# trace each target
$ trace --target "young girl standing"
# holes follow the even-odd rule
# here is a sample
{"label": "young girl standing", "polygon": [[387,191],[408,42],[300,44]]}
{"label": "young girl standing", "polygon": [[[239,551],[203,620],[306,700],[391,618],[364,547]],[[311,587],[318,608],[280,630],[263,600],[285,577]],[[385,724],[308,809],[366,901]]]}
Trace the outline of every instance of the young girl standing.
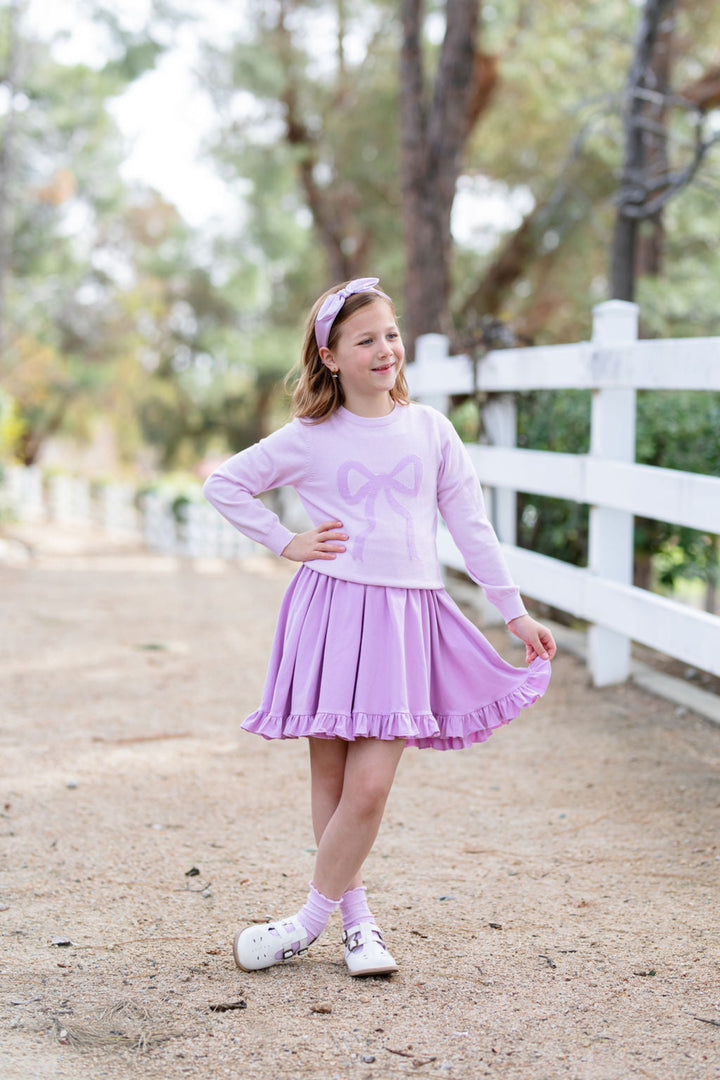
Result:
{"label": "young girl standing", "polygon": [[[377,835],[398,762],[405,746],[458,749],[483,740],[546,691],[555,644],[550,632],[526,613],[485,512],[481,488],[467,453],[448,419],[434,409],[410,402],[403,370],[404,350],[392,302],[370,277],[333,287],[316,302],[309,318],[291,423],[226,462],[207,479],[204,490],[209,501],[243,533],[286,558],[302,564],[283,600],[260,708],[243,723],[245,729],[270,739],[309,738],[312,822],[318,850],[308,900],[295,915],[238,932],[234,944],[235,962],[247,972],[292,959],[320,936],[337,904],[341,909],[346,966],[352,976],[388,973],[397,970],[367,903],[360,873]],[[464,557],[469,573],[499,610],[513,633],[525,642],[528,668],[518,669],[505,662],[458,609],[443,588],[435,543],[438,512],[442,515]],[[294,535],[254,496],[282,485],[295,487],[315,527]]]}

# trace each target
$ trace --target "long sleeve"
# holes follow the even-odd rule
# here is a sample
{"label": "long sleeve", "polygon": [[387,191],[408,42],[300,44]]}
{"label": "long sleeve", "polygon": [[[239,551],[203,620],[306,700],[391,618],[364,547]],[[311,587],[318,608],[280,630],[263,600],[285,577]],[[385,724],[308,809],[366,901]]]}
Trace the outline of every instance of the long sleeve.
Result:
{"label": "long sleeve", "polygon": [[481,485],[465,447],[449,421],[442,422],[442,463],[438,476],[437,491],[438,507],[463,557],[470,577],[482,587],[488,598],[497,608],[506,622],[526,613],[519,591],[513,582],[501,551],[497,537],[487,516]]}
{"label": "long sleeve", "polygon": [[211,504],[240,531],[252,539],[263,544],[279,556],[293,538],[294,533],[282,525],[278,517],[255,496],[283,485],[295,485],[308,474],[308,451],[301,421],[295,420],[254,445],[230,458],[207,478],[202,491]]}

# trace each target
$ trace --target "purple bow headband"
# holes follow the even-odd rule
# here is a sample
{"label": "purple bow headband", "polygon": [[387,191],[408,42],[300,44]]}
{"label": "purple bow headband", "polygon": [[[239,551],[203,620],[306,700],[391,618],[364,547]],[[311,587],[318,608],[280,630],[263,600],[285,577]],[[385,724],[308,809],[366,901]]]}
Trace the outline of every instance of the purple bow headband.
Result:
{"label": "purple bow headband", "polygon": [[347,298],[354,294],[369,291],[387,299],[386,294],[374,287],[380,282],[376,277],[368,278],[354,279],[337,292],[333,293],[326,298],[319,310],[315,323],[315,336],[318,348],[327,347],[330,331],[335,320]]}

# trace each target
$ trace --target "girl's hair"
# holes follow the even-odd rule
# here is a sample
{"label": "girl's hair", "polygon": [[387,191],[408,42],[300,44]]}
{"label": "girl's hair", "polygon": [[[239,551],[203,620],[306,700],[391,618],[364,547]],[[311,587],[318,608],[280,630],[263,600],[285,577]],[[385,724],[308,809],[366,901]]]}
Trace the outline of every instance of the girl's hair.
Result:
{"label": "girl's hair", "polygon": [[[323,294],[313,306],[308,320],[300,363],[293,368],[286,379],[286,385],[296,377],[299,367],[300,373],[292,396],[292,413],[296,417],[317,423],[329,418],[344,402],[344,395],[339,378],[333,378],[328,368],[322,361],[315,336],[315,322],[320,308],[326,298],[344,287],[349,281],[334,286]],[[350,295],[344,302],[331,327],[328,340],[328,347],[331,351],[337,343],[342,326],[353,314],[379,300],[387,302],[396,318],[395,308],[390,298],[371,291],[364,291]],[[392,399],[400,404],[409,404],[409,392],[402,367],[398,372],[393,389],[389,392]]]}

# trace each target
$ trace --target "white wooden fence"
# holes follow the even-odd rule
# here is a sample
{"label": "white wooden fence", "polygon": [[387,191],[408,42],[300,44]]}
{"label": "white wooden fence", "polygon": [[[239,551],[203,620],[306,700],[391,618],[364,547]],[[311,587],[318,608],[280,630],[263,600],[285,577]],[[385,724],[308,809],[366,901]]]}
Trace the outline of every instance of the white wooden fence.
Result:
{"label": "white wooden fence", "polygon": [[[566,345],[491,352],[474,366],[467,356],[449,357],[446,337],[428,334],[418,340],[415,363],[407,370],[412,396],[447,412],[450,395],[485,391],[493,394],[483,414],[492,445],[469,447],[481,482],[493,488],[492,517],[512,573],[523,593],[591,623],[588,654],[593,683],[601,686],[626,680],[630,669],[630,647],[632,639],[714,674],[720,674],[720,618],[632,586],[634,514],[720,534],[720,478],[634,464],[636,389],[720,391],[720,338],[637,341],[638,306],[621,301],[612,301],[595,306],[592,341]],[[590,453],[586,455],[543,452],[516,448],[514,391],[589,388],[592,392]],[[589,567],[581,568],[516,547],[516,491],[553,496],[590,504]],[[440,530],[440,556],[446,566],[463,569],[461,557],[446,529]]]}
{"label": "white wooden fence", "polygon": [[233,558],[252,555],[265,550],[238,532],[208,504],[202,501],[198,484],[197,502],[190,500],[174,510],[172,496],[151,492],[138,497],[135,487],[128,484],[112,483],[95,486],[86,478],[63,474],[44,475],[40,467],[7,466],[0,489],[0,505],[19,521],[94,526],[113,536],[138,540],[154,551],[179,556]]}

